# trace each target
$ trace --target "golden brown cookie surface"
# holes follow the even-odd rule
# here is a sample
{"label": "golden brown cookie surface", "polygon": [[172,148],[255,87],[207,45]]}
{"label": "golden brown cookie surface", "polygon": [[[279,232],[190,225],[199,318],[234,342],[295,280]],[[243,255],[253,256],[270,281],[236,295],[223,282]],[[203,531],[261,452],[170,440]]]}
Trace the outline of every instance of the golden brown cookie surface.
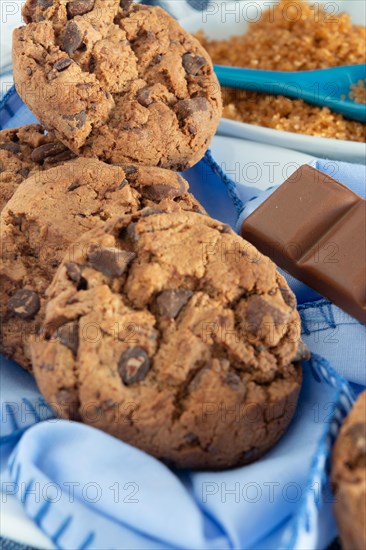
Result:
{"label": "golden brown cookie surface", "polygon": [[280,438],[294,414],[301,382],[301,368],[293,364],[299,349],[299,318],[294,297],[272,262],[222,224],[206,216],[191,212],[158,213],[150,209],[129,215],[83,236],[71,259],[67,255],[48,290],[48,302],[42,339],[32,344],[34,371],[39,386],[46,399],[65,417],[85,421],[178,467],[219,469],[254,461]]}
{"label": "golden brown cookie surface", "polygon": [[359,397],[343,425],[334,447],[332,463],[332,481],[335,494],[334,510],[344,550],[363,550],[366,546],[366,390]]}
{"label": "golden brown cookie surface", "polygon": [[14,31],[13,59],[15,80],[19,94],[44,125],[77,154],[95,156],[105,161],[138,163],[180,170],[193,165],[203,156],[216,130],[221,114],[221,100],[220,89],[210,59],[201,45],[161,8],[136,5],[125,8],[125,3],[118,0],[95,0],[90,2],[54,0],[48,2],[28,0],[24,11],[26,26]]}
{"label": "golden brown cookie surface", "polygon": [[94,159],[79,158],[50,169],[37,172],[22,183],[2,212],[0,222],[2,241],[0,264],[1,303],[0,310],[2,326],[1,351],[29,369],[30,363],[26,348],[29,335],[37,333],[43,316],[44,302],[44,293],[69,245],[80,238],[82,234],[111,218],[146,207],[153,207],[173,210],[182,208],[204,211],[188,191],[188,184],[180,175],[157,167],[113,166]]}
{"label": "golden brown cookie surface", "polygon": [[63,162],[74,157],[73,153],[51,135],[46,133],[40,125],[34,124],[13,129],[4,130],[0,131],[0,211],[1,211],[18,187],[20,183],[34,172],[45,169]]}

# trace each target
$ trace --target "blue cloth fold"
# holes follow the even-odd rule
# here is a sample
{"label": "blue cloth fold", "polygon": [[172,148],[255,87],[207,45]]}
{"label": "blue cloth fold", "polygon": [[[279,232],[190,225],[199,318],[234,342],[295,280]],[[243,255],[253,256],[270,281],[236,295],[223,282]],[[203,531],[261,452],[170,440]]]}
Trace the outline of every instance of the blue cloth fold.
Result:
{"label": "blue cloth fold", "polygon": [[[174,472],[152,457],[91,427],[61,420],[44,421],[28,429],[16,446],[8,464],[11,479],[2,485],[2,492],[18,495],[26,512],[59,548],[88,548],[92,549],[135,548],[239,549],[272,548],[275,540],[277,548],[316,548],[320,537],[319,510],[331,505],[325,500],[329,451],[340,424],[352,405],[353,396],[347,384],[324,359],[314,355],[311,361],[304,365],[304,380],[297,413],[286,434],[275,447],[260,460],[248,466],[221,472]],[[327,544],[335,534],[334,524],[329,527],[324,538]]]}
{"label": "blue cloth fold", "polygon": [[[39,392],[34,379],[22,369],[21,369],[14,363],[3,358],[1,362],[0,378],[1,396],[1,423],[0,444],[3,445],[10,443],[15,439],[21,436],[24,431],[29,427],[40,421],[49,419],[55,416]],[[21,401],[19,401],[19,396],[21,396]]]}

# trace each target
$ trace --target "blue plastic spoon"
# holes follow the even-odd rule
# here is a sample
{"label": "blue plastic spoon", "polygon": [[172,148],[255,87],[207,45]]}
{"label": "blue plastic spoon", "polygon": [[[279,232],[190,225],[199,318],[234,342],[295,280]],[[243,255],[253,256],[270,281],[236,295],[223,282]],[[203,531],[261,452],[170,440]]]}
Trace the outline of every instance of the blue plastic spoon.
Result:
{"label": "blue plastic spoon", "polygon": [[251,69],[214,65],[215,71],[221,85],[229,87],[268,93],[302,99],[309,103],[321,106],[326,106],[333,111],[340,113],[350,119],[366,122],[366,104],[359,104],[349,99],[350,86],[366,78],[366,64],[358,64],[360,65],[341,66],[333,68],[309,71],[289,72]]}

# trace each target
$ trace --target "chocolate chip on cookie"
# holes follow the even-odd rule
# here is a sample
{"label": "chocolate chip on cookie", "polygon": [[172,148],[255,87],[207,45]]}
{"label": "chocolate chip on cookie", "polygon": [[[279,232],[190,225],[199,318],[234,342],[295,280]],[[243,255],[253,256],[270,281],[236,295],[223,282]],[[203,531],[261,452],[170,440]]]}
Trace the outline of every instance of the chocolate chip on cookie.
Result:
{"label": "chocolate chip on cookie", "polygon": [[79,112],[72,115],[64,115],[64,120],[69,121],[68,123],[69,127],[74,129],[78,129],[82,128],[85,124],[87,120],[86,112],[87,111],[83,110]]}
{"label": "chocolate chip on cookie", "polygon": [[27,289],[20,289],[11,297],[8,303],[8,308],[11,313],[20,318],[26,320],[33,319],[38,312],[40,308],[40,300],[39,295],[31,290]]}
{"label": "chocolate chip on cookie", "polygon": [[143,380],[150,369],[150,360],[145,350],[138,347],[129,349],[122,354],[118,364],[118,369],[122,380],[125,385],[130,385]]}
{"label": "chocolate chip on cookie", "polygon": [[80,281],[82,275],[82,271],[79,265],[73,262],[66,262],[65,264],[65,268],[68,276],[72,281],[78,284]]}
{"label": "chocolate chip on cookie", "polygon": [[56,61],[53,66],[54,69],[59,72],[66,70],[73,62],[73,60],[72,59],[63,57]]}
{"label": "chocolate chip on cookie", "polygon": [[47,143],[39,146],[40,147],[35,148],[31,154],[32,161],[39,164],[43,162],[48,158],[53,157],[65,151],[65,147],[62,143],[58,142]]}
{"label": "chocolate chip on cookie", "polygon": [[207,100],[203,97],[197,97],[192,99],[179,101],[176,106],[178,117],[181,119],[185,119],[196,113],[200,111],[207,111],[208,107]]}
{"label": "chocolate chip on cookie", "polygon": [[131,6],[133,2],[133,0],[119,0],[120,6],[122,10],[127,11]]}
{"label": "chocolate chip on cookie", "polygon": [[80,188],[81,185],[79,181],[74,181],[67,187],[67,191],[70,192],[71,192],[79,188]]}
{"label": "chocolate chip on cookie", "polygon": [[39,5],[43,8],[45,9],[50,7],[53,6],[54,2],[54,0],[37,0]]}
{"label": "chocolate chip on cookie", "polygon": [[231,372],[229,371],[225,377],[225,383],[229,385],[232,388],[236,390],[238,390],[240,387],[241,382],[240,378],[235,372]]}
{"label": "chocolate chip on cookie", "polygon": [[11,153],[16,154],[20,152],[20,145],[17,143],[11,142],[7,142],[9,143],[1,143],[0,145],[0,149],[11,152]]}
{"label": "chocolate chip on cookie", "polygon": [[77,322],[71,322],[65,324],[58,329],[56,335],[57,338],[60,343],[65,346],[72,351],[75,356],[78,350],[79,344],[79,326]]}
{"label": "chocolate chip on cookie", "polygon": [[259,333],[263,327],[266,319],[271,320],[275,325],[283,323],[284,319],[284,314],[282,308],[277,308],[273,306],[271,302],[258,295],[248,297],[246,311],[246,320],[248,324],[248,330],[254,333]]}
{"label": "chocolate chip on cookie", "polygon": [[110,247],[112,248],[98,248],[88,254],[88,258],[89,264],[95,269],[99,271],[108,277],[114,277],[121,276],[126,270],[128,266],[135,256],[134,253]]}
{"label": "chocolate chip on cookie", "polygon": [[67,4],[67,12],[69,17],[72,18],[79,15],[83,15],[89,12],[93,9],[95,1],[96,0],[70,0]]}
{"label": "chocolate chip on cookie", "polygon": [[200,70],[208,64],[207,59],[201,56],[197,55],[188,52],[184,54],[182,60],[183,66],[186,72],[191,75],[196,76]]}
{"label": "chocolate chip on cookie", "polygon": [[126,176],[126,177],[130,182],[130,178],[134,176],[137,176],[138,170],[136,167],[137,166],[128,165],[124,165],[124,169]]}
{"label": "chocolate chip on cookie", "polygon": [[193,294],[193,292],[187,289],[179,288],[180,289],[175,289],[163,291],[157,298],[157,303],[160,315],[167,317],[174,318],[178,315],[181,310]]}
{"label": "chocolate chip on cookie", "polygon": [[80,48],[83,42],[83,36],[78,26],[73,20],[67,23],[64,35],[62,48],[68,55],[72,55],[78,48]]}
{"label": "chocolate chip on cookie", "polygon": [[28,168],[22,168],[18,170],[17,169],[17,174],[19,174],[23,179],[27,178],[30,172],[30,169]]}
{"label": "chocolate chip on cookie", "polygon": [[145,107],[149,106],[153,103],[153,99],[151,97],[151,90],[147,87],[140,89],[137,95],[137,99],[139,103]]}
{"label": "chocolate chip on cookie", "polygon": [[287,288],[281,288],[279,289],[285,301],[291,308],[295,309],[296,305],[296,300],[293,293]]}
{"label": "chocolate chip on cookie", "polygon": [[178,187],[164,184],[154,183],[153,184],[142,189],[144,196],[148,199],[152,201],[158,202],[164,199],[174,199],[178,197],[182,194],[183,187]]}

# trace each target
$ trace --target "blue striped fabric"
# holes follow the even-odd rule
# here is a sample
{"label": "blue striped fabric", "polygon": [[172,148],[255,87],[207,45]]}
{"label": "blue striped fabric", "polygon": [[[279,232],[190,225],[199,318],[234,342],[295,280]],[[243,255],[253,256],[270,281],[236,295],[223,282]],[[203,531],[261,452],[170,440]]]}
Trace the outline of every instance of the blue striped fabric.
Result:
{"label": "blue striped fabric", "polygon": [[[33,547],[20,544],[11,540],[0,537],[0,550],[37,550],[37,549]],[[336,539],[329,547],[327,550],[341,550],[341,547],[338,540]]]}
{"label": "blue striped fabric", "polygon": [[12,87],[0,102],[0,129],[16,127],[37,122],[36,118],[22,101],[18,95],[14,87]]}
{"label": "blue striped fabric", "polygon": [[16,92],[15,87],[12,87],[2,99],[0,103],[0,129],[4,129],[13,124],[14,117],[19,109],[24,105],[22,101]]}
{"label": "blue striped fabric", "polygon": [[26,545],[20,544],[11,540],[0,537],[0,550],[37,550],[36,548]]}

